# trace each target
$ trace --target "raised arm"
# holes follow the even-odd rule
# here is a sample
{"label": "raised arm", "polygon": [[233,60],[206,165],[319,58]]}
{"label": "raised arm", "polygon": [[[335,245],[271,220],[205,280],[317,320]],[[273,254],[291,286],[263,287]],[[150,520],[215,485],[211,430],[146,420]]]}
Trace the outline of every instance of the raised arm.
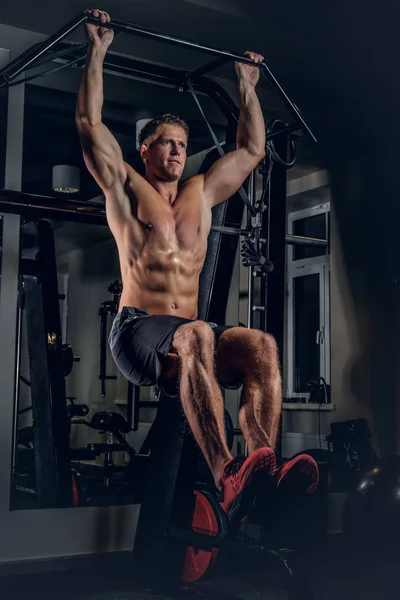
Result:
{"label": "raised arm", "polygon": [[[88,50],[86,66],[83,73],[78,93],[76,109],[76,121],[86,166],[106,196],[107,218],[112,221],[123,219],[129,213],[129,202],[124,193],[124,187],[127,176],[127,171],[120,146],[115,138],[102,121],[103,91],[103,63],[107,50],[113,39],[114,31],[87,23],[86,28],[88,40]],[[109,14],[100,11],[88,11],[105,22],[110,20]]]}
{"label": "raised arm", "polygon": [[[265,155],[265,124],[259,101],[256,94],[255,87],[259,78],[259,69],[248,64],[236,63],[236,69],[238,77],[240,100],[240,113],[237,132],[236,149],[217,160],[205,175],[204,182],[204,197],[208,206],[214,206],[232,196]],[[256,63],[262,62],[263,56],[250,52],[245,53]]]}

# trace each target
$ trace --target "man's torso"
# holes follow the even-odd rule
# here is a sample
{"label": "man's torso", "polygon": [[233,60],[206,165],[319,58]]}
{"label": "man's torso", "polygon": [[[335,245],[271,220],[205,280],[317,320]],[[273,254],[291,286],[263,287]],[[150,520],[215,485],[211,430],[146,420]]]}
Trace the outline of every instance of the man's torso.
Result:
{"label": "man's torso", "polygon": [[205,258],[207,247],[207,240],[211,225],[211,209],[205,205],[203,195],[203,176],[195,176],[181,185],[175,200],[171,205],[142,177],[128,167],[128,176],[125,188],[111,192],[126,197],[117,201],[129,202],[130,208],[122,221],[115,222],[108,216],[109,224],[118,246],[123,288],[120,304],[120,310],[125,306],[136,306],[151,314],[170,314],[191,319],[197,316],[198,289],[199,277]]}

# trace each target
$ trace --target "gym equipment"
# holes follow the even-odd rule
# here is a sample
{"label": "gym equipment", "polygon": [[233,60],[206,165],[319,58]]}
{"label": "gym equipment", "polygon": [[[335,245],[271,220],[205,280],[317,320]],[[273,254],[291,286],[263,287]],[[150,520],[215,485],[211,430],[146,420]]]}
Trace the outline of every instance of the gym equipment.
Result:
{"label": "gym equipment", "polygon": [[[284,498],[275,487],[275,493],[260,486],[258,494],[251,495],[243,516],[229,523],[215,496],[214,490],[205,483],[196,467],[198,463],[198,450],[193,437],[186,430],[186,424],[178,403],[172,403],[168,398],[168,404],[162,401],[154,424],[154,441],[146,470],[140,515],[135,539],[134,554],[136,568],[152,585],[161,580],[167,589],[181,581],[192,583],[229,571],[265,570],[269,564],[278,564],[284,575],[290,599],[312,599],[312,593],[308,576],[308,557],[307,542],[314,545],[315,535],[313,528],[315,517],[314,505],[310,506],[309,497],[291,495]],[[207,589],[198,586],[197,593],[207,594]],[[290,509],[292,514],[291,519],[286,518]]]}
{"label": "gym equipment", "polygon": [[106,395],[106,389],[105,382],[108,380],[116,379],[116,376],[110,376],[106,374],[107,344],[107,317],[110,316],[114,317],[117,314],[119,302],[122,291],[122,283],[119,281],[113,281],[108,288],[108,292],[113,295],[113,299],[102,302],[101,306],[99,310],[99,315],[101,319],[100,330],[100,370],[99,379],[101,382],[101,392],[103,399]]}
{"label": "gym equipment", "polygon": [[[36,477],[35,458],[35,425],[17,429],[14,457],[13,484],[11,500],[11,505],[13,509],[39,508],[38,492],[37,494],[38,485]],[[68,404],[67,409],[69,428],[70,432],[71,422],[73,418],[78,416],[83,417],[89,413],[89,407],[84,404],[75,404],[75,397],[67,397]],[[72,468],[72,496],[73,506],[79,506],[79,497],[81,496],[79,478],[80,473]],[[30,406],[18,411],[18,416],[25,412],[32,411],[32,406]],[[20,379],[25,379],[20,376]]]}
{"label": "gym equipment", "polygon": [[62,344],[62,352],[63,370],[64,376],[67,377],[71,373],[73,366],[73,362],[80,362],[80,356],[74,356],[72,348],[69,344]]}
{"label": "gym equipment", "polygon": [[[220,50],[144,29],[129,23],[113,20],[106,24],[102,24],[99,19],[85,13],[79,15],[45,41],[26,50],[23,54],[12,61],[0,71],[0,85],[10,84],[21,72],[32,66],[40,57],[42,65],[47,52],[47,59],[51,61],[53,57],[49,57],[48,51],[52,48],[83,23],[89,22],[110,28],[117,32],[123,32],[162,41],[183,47],[198,50],[219,57],[219,58],[204,66],[189,73],[190,79],[198,78],[229,60],[255,65],[247,56]],[[285,104],[290,113],[294,118],[295,122],[288,126],[290,131],[302,129],[309,138],[315,143],[316,139],[298,109],[285,92],[268,66],[264,61],[257,66],[264,74],[275,92]],[[81,43],[77,50],[82,51]]]}
{"label": "gym equipment", "polygon": [[359,477],[349,495],[343,514],[343,525],[348,543],[357,546],[358,550],[374,554],[379,554],[389,550],[398,553],[399,549],[400,529],[400,455],[378,462]]}
{"label": "gym equipment", "polygon": [[310,392],[309,403],[318,404],[330,403],[331,393],[330,386],[326,382],[326,381],[322,376],[317,381],[313,380],[306,383],[310,388]]}
{"label": "gym equipment", "polygon": [[[64,373],[71,365],[65,361],[65,351],[62,344],[57,277],[53,230],[48,222],[37,220],[25,222],[22,226],[22,243],[20,265],[20,281],[17,320],[17,344],[16,397],[18,397],[20,378],[21,330],[23,310],[25,315],[30,369],[30,389],[34,427],[34,451],[35,496],[38,507],[45,508],[71,506],[73,502],[71,468],[69,448],[69,424]],[[12,471],[13,489],[18,491],[19,455],[14,447]],[[14,423],[14,439],[17,439],[18,418]],[[69,360],[73,351],[68,350]],[[29,242],[29,248],[24,245]]]}
{"label": "gym equipment", "polygon": [[[195,498],[196,497],[194,510],[190,525],[193,532],[202,534],[219,540],[223,540],[227,538],[229,525],[227,516],[221,508],[215,496],[207,492],[194,491]],[[212,546],[208,549],[203,549],[189,545],[187,548],[182,573],[182,580],[186,582],[192,582],[197,581],[211,574],[216,562],[220,557],[221,552],[218,547]]]}
{"label": "gym equipment", "polygon": [[331,433],[328,437],[328,443],[331,454],[331,488],[337,491],[349,491],[352,487],[360,474],[371,468],[376,461],[377,458],[372,445],[371,434],[368,427],[368,423],[366,419],[357,419],[331,423],[330,427]]}
{"label": "gym equipment", "polygon": [[[143,464],[149,456],[137,453],[131,445],[125,440],[124,435],[132,430],[125,418],[119,413],[102,411],[93,414],[90,420],[78,419],[73,420],[74,425],[83,425],[106,435],[106,441],[98,443],[89,443],[83,448],[71,448],[71,457],[73,468],[73,473],[79,477],[77,484],[80,506],[89,506],[131,503],[138,501],[138,492],[144,469]],[[129,464],[118,466],[114,463],[113,456],[114,452],[125,452],[129,457]],[[87,461],[93,461],[103,453],[104,458],[102,466],[96,464],[90,465]]]}

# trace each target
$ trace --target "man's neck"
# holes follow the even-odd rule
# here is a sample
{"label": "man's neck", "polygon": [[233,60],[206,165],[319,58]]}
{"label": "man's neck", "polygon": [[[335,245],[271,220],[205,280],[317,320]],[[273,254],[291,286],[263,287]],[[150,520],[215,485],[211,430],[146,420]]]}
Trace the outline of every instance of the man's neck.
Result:
{"label": "man's neck", "polygon": [[151,173],[146,173],[145,179],[148,181],[165,200],[168,204],[172,205],[177,197],[178,189],[178,181],[172,181],[172,182],[159,179],[157,176],[150,172]]}

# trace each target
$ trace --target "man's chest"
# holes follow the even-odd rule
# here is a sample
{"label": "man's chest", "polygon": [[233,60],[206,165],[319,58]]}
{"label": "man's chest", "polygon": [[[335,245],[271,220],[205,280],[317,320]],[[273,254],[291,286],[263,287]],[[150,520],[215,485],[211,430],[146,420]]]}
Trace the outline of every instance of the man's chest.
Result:
{"label": "man's chest", "polygon": [[161,245],[169,249],[188,249],[193,248],[203,241],[207,240],[211,224],[211,210],[205,206],[202,196],[197,190],[186,189],[179,193],[174,203],[170,205],[155,195],[144,199],[140,198],[135,202],[136,206],[132,211],[134,217],[142,231],[147,243]]}

